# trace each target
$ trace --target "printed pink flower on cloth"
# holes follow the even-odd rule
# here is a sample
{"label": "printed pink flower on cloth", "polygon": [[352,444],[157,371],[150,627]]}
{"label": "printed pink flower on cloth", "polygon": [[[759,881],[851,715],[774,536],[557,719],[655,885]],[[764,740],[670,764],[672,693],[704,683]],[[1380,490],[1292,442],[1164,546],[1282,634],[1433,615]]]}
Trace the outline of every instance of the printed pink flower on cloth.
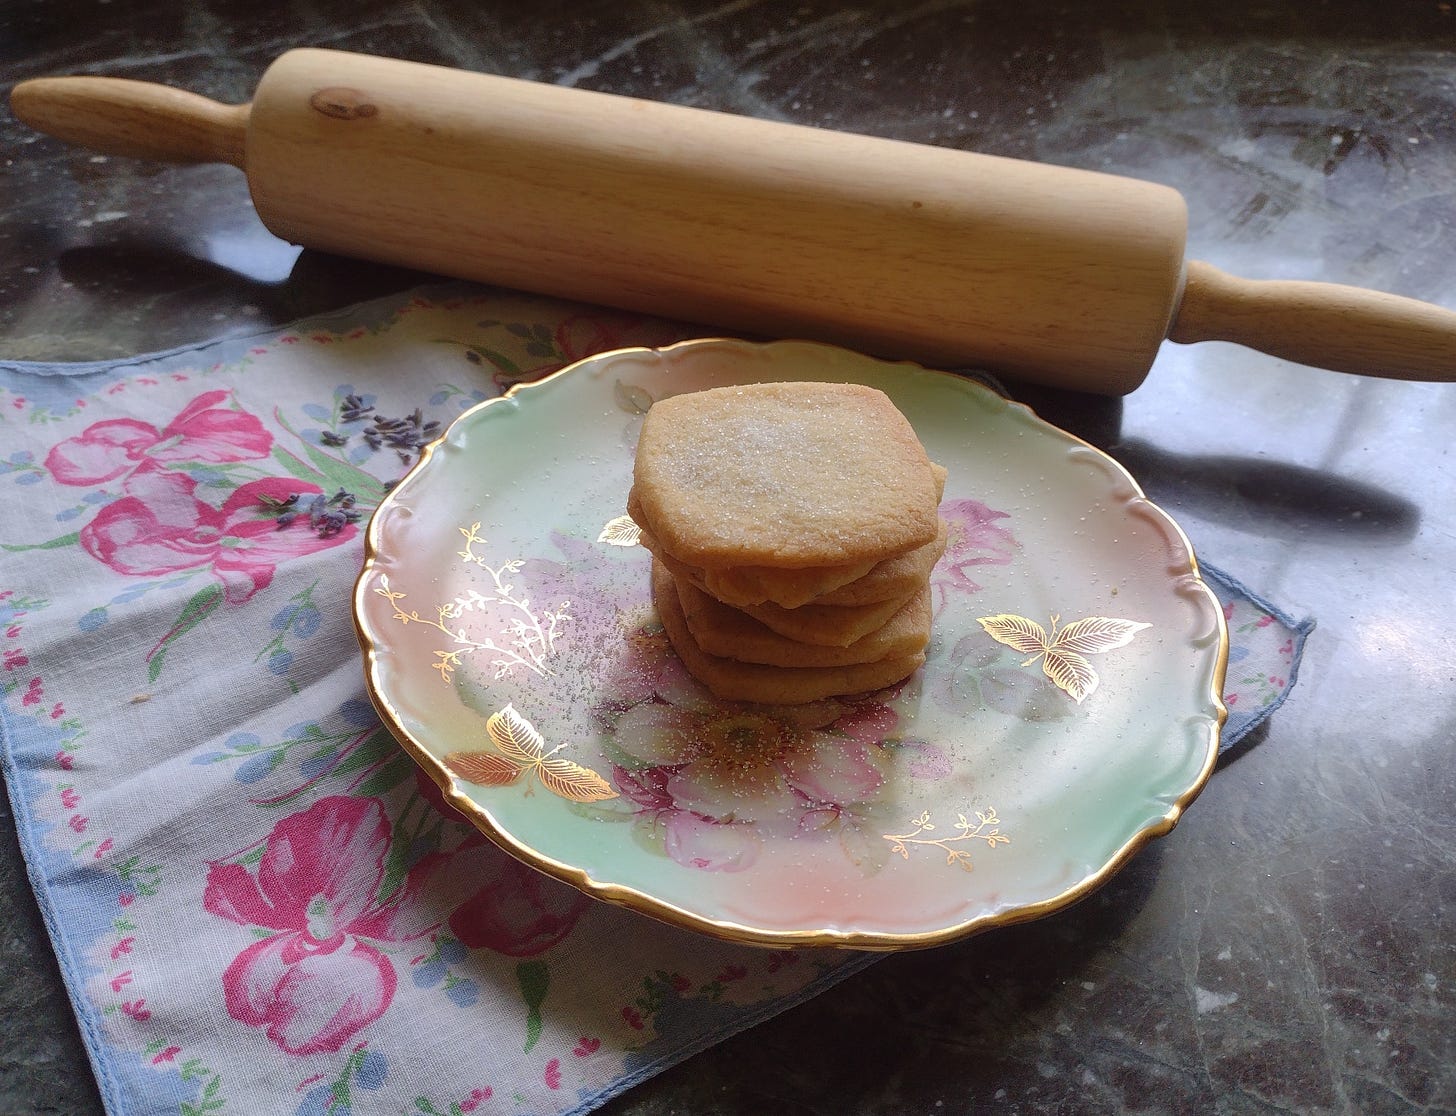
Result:
{"label": "printed pink flower on cloth", "polygon": [[491,848],[481,848],[479,855],[495,871],[492,879],[463,902],[449,918],[449,928],[468,948],[487,948],[510,957],[534,957],[553,947],[570,933],[591,902],[586,895]]}
{"label": "printed pink flower on cloth", "polygon": [[[450,903],[460,893],[468,896],[456,905],[447,922],[450,930],[462,944],[472,949],[486,948],[509,957],[532,958],[552,948],[569,935],[592,902],[585,894],[524,865],[499,849],[472,827],[442,870],[440,891]],[[425,801],[441,816],[466,828],[462,815],[448,804],[435,781],[421,770],[416,772],[416,785]]]}
{"label": "printed pink flower on cloth", "polygon": [[124,497],[105,506],[79,534],[85,551],[121,574],[136,576],[159,576],[208,564],[223,583],[229,603],[242,603],[271,582],[276,566],[286,560],[336,546],[351,539],[357,529],[352,525],[325,537],[311,530],[303,518],[280,530],[276,518],[263,514],[264,497],[280,502],[293,493],[316,494],[319,488],[285,478],[269,478],[243,484],[218,508],[195,498],[196,482],[185,474],[144,465],[126,479]]}
{"label": "printed pink flower on cloth", "polygon": [[58,482],[75,487],[105,483],[148,461],[158,464],[189,462],[216,464],[264,458],[272,448],[272,437],[255,416],[242,411],[219,406],[230,393],[221,390],[204,393],[193,400],[163,429],[129,418],[105,420],[92,424],[81,435],[64,440],[51,449],[44,464]]}
{"label": "printed pink flower on cloth", "polygon": [[566,365],[607,351],[635,345],[653,347],[676,341],[689,332],[674,324],[628,314],[604,314],[598,311],[566,317],[554,330],[554,340]]}
{"label": "printed pink flower on cloth", "polygon": [[331,796],[279,821],[268,837],[255,875],[239,864],[213,864],[209,871],[202,904],[208,912],[239,924],[275,931],[239,953],[221,977],[229,1016],[249,1026],[266,1028],[267,1037],[285,1052],[298,1055],[338,1051],[362,1028],[380,1017],[388,1007],[398,982],[392,961],[370,942],[400,942],[430,932],[430,905],[415,901],[424,879],[437,865],[428,861],[416,866],[402,887],[381,905],[377,898],[390,841],[390,825],[378,799]]}

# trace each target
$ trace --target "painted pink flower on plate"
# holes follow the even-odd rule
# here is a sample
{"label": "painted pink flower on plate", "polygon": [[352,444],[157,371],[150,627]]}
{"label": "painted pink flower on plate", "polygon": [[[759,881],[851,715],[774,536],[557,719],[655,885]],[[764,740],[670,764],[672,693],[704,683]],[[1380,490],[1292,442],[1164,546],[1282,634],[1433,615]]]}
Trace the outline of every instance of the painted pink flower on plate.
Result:
{"label": "painted pink flower on plate", "polygon": [[333,547],[350,540],[357,531],[353,524],[326,538],[312,531],[305,516],[281,530],[275,518],[264,513],[264,497],[279,502],[294,493],[313,495],[320,489],[288,478],[271,478],[250,482],[238,488],[217,508],[195,497],[196,482],[185,474],[145,465],[126,479],[125,496],[104,507],[80,533],[80,543],[89,554],[118,572],[132,576],[159,576],[208,565],[223,583],[229,603],[243,603],[271,582],[277,566],[287,560]]}
{"label": "painted pink flower on plate", "polygon": [[287,1053],[298,1055],[337,1051],[386,1010],[398,984],[392,961],[373,943],[402,942],[429,932],[429,905],[414,901],[422,880],[436,866],[428,860],[416,866],[403,886],[382,904],[377,898],[390,841],[390,825],[378,799],[332,796],[278,822],[266,840],[256,875],[240,864],[213,864],[209,870],[202,903],[208,912],[238,924],[273,932],[241,951],[222,974],[224,1001],[230,1017],[249,1026],[264,1028],[269,1039]]}
{"label": "painted pink flower on plate", "polygon": [[1013,559],[1019,544],[1010,530],[997,521],[1009,519],[1009,513],[992,509],[972,498],[947,501],[941,505],[940,513],[948,525],[948,544],[944,555],[933,571],[931,580],[936,593],[938,608],[943,607],[948,592],[973,593],[982,587],[968,573],[969,568],[980,565],[1008,565]]}
{"label": "painted pink flower on plate", "polygon": [[58,443],[47,455],[45,466],[59,483],[75,486],[91,486],[112,480],[148,461],[160,465],[179,463],[218,464],[263,458],[271,451],[273,438],[257,418],[247,412],[220,406],[230,393],[220,390],[204,393],[190,402],[161,430],[145,422],[129,418],[104,420],[91,425],[81,434]]}
{"label": "painted pink flower on plate", "polygon": [[614,767],[613,784],[637,809],[637,821],[661,841],[665,855],[686,866],[708,871],[742,871],[755,863],[763,841],[855,827],[860,816],[873,808],[887,779],[888,759],[882,742],[897,728],[898,718],[884,694],[775,709],[718,703],[684,671],[676,658],[652,655],[652,638],[643,638],[638,657],[639,667],[656,667],[654,693],[616,716],[612,739],[626,761]]}

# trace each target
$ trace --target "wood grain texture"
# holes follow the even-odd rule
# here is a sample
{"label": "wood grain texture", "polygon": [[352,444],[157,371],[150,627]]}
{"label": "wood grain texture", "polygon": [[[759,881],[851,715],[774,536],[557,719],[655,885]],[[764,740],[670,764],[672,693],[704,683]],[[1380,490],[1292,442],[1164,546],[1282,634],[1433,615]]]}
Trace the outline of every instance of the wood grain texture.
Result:
{"label": "wood grain texture", "polygon": [[941,366],[984,366],[1082,390],[1124,393],[1140,383],[1166,333],[1180,276],[1186,215],[1181,196],[1167,187],[1100,174],[338,52],[299,49],[275,61],[258,88],[249,130],[247,166],[255,207],[270,230],[300,244],[518,288],[769,335],[810,337]]}
{"label": "wood grain texture", "polygon": [[154,83],[107,77],[36,78],[16,86],[11,95],[11,107],[16,117],[38,130],[95,151],[124,157],[183,163],[222,162],[244,166],[244,146],[249,110],[247,105],[225,105],[193,93]]}
{"label": "wood grain texture", "polygon": [[1232,276],[1202,261],[1189,261],[1184,295],[1169,338],[1182,343],[1225,339],[1295,362],[1338,371],[1396,379],[1456,381],[1456,312],[1410,298],[1333,283],[1279,280],[1249,280]]}

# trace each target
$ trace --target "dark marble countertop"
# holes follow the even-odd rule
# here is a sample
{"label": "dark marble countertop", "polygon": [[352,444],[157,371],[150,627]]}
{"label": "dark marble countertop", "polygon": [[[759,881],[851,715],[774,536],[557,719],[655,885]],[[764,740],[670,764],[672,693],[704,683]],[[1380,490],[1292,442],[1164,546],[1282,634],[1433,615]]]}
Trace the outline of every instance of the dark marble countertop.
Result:
{"label": "dark marble countertop", "polygon": [[[1456,591],[1456,386],[1360,378],[1313,370],[1224,344],[1166,345],[1145,385],[1121,402],[1047,391],[1027,396],[1046,416],[1109,450],[1184,527],[1204,556],[1318,625],[1291,701],[1224,764],[1186,818],[1090,899],[1049,919],[886,960],[809,1002],[712,1049],[606,1105],[612,1114],[1087,1112],[1456,1112]],[[246,101],[265,65],[289,46],[321,44],[818,125],[1144,177],[1182,190],[1191,210],[1189,254],[1245,276],[1331,279],[1456,306],[1456,16],[1444,1],[1157,3],[1085,5],[937,0],[907,5],[648,2],[449,3],[23,0],[0,9],[2,80],[78,71],[163,81],[227,101]],[[0,114],[0,356],[39,360],[108,358],[250,331],[415,284],[420,275],[301,252],[263,230],[237,170],[136,163],[69,149]],[[0,846],[0,1111],[96,1112],[100,1104],[6,815]]]}

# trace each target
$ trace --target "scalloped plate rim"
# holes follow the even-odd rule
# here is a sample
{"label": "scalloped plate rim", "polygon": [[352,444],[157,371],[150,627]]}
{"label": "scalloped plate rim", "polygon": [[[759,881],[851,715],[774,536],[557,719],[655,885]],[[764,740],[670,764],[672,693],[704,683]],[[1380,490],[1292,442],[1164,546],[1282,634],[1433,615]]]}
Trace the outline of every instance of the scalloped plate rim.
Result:
{"label": "scalloped plate rim", "polygon": [[[1222,607],[1202,577],[1192,544],[1174,518],[1148,497],[1129,471],[1109,454],[1081,438],[1039,417],[1030,405],[1006,398],[977,380],[905,360],[886,360],[831,344],[795,339],[756,341],[706,335],[659,346],[624,346],[577,360],[537,380],[513,384],[501,395],[476,403],[456,417],[436,439],[424,447],[417,461],[383,498],[371,516],[365,533],[364,556],[351,599],[353,627],[362,652],[366,690],[381,720],[408,755],[433,779],[447,801],[502,851],[592,897],[723,941],[774,948],[828,947],[877,952],[928,948],[957,941],[984,931],[1038,919],[1070,907],[1101,887],[1144,847],[1170,832],[1205,788],[1215,768],[1221,734],[1229,712],[1221,699],[1228,664],[1229,638]],[[1085,449],[1130,489],[1119,508],[1143,507],[1155,524],[1181,544],[1188,556],[1189,568],[1181,577],[1210,601],[1218,630],[1209,699],[1212,712],[1204,761],[1189,785],[1179,790],[1162,816],[1141,826],[1096,869],[1054,896],[1001,911],[991,911],[927,932],[901,933],[828,928],[777,930],[710,918],[627,885],[593,878],[591,872],[545,854],[517,839],[493,811],[457,788],[457,778],[406,728],[380,683],[381,657],[389,641],[370,630],[365,606],[380,554],[378,534],[406,492],[430,471],[437,449],[448,442],[453,432],[488,409],[516,402],[521,396],[595,365],[628,357],[659,356],[708,345],[764,352],[778,348],[805,347],[856,360],[954,380],[1015,415],[1016,419]]]}

